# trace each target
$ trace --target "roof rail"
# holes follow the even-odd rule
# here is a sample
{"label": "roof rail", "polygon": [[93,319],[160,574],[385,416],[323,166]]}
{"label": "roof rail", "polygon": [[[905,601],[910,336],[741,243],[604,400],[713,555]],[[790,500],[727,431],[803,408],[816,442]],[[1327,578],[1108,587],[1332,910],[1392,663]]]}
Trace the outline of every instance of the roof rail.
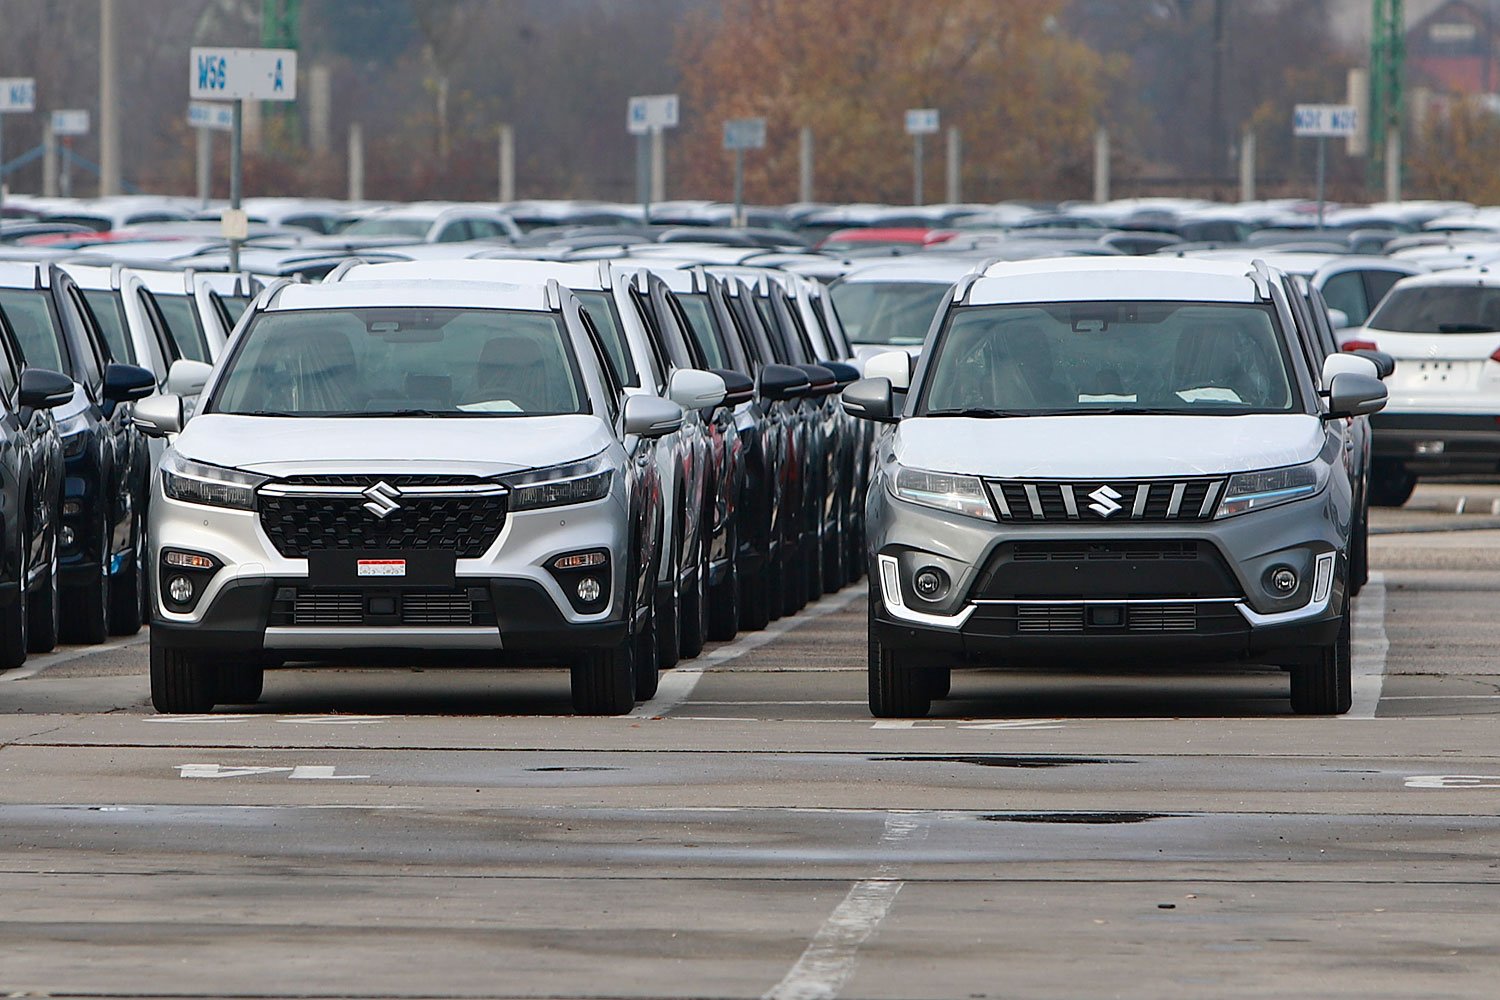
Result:
{"label": "roof rail", "polygon": [[1256,286],[1257,293],[1262,300],[1267,300],[1271,299],[1270,285],[1272,277],[1268,266],[1263,258],[1254,258],[1251,263],[1251,267],[1246,276],[1252,279]]}
{"label": "roof rail", "polygon": [[360,256],[351,256],[339,262],[323,279],[323,283],[339,282],[348,271],[354,267],[371,263]]}
{"label": "roof rail", "polygon": [[549,309],[556,310],[561,310],[562,306],[562,290],[560,282],[554,278],[550,278],[546,280],[545,289],[546,301]]}
{"label": "roof rail", "polygon": [[270,308],[283,290],[287,287],[297,283],[288,277],[278,277],[265,287],[259,297],[262,304],[261,308]]}
{"label": "roof rail", "polygon": [[953,302],[958,303],[963,303],[973,285],[983,274],[983,268],[976,268],[958,279],[955,283],[952,290]]}

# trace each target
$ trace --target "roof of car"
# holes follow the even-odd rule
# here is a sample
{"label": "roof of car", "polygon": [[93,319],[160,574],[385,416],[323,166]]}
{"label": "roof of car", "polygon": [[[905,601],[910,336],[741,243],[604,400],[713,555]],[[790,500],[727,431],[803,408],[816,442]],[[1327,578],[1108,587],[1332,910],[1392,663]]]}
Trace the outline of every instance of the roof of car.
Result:
{"label": "roof of car", "polygon": [[48,278],[45,266],[31,261],[0,261],[0,287],[22,288],[48,287]]}
{"label": "roof of car", "polygon": [[340,277],[340,281],[414,280],[433,281],[491,282],[541,285],[552,279],[569,288],[595,290],[604,290],[608,285],[601,279],[599,263],[595,262],[567,262],[527,259],[484,258],[456,260],[399,262],[354,265]]}
{"label": "roof of car", "polygon": [[1500,287],[1500,271],[1493,271],[1487,266],[1454,269],[1433,273],[1415,275],[1401,279],[1398,284],[1403,289],[1434,286],[1485,287]]}
{"label": "roof of car", "polygon": [[1257,281],[1244,263],[1168,258],[1109,258],[1077,257],[994,263],[973,284],[964,299],[965,304],[1114,300],[1118,301],[1147,300],[1170,301],[1258,302]]}
{"label": "roof of car", "polygon": [[879,282],[934,283],[951,284],[975,269],[977,263],[973,258],[918,255],[887,259],[852,269],[840,279],[840,283]]}
{"label": "roof of car", "polygon": [[[504,309],[530,311],[553,311],[543,283],[514,284],[491,281],[413,279],[287,285],[276,294],[267,308],[271,311],[373,307],[396,307],[419,306],[482,309]],[[398,265],[371,265],[371,267],[402,266]]]}

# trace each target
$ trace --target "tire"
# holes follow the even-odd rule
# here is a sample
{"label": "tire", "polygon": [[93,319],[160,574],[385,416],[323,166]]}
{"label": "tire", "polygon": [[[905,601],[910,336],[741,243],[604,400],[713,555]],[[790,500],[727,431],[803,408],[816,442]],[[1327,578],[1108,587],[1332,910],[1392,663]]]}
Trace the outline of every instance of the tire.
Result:
{"label": "tire", "polygon": [[681,631],[682,601],[679,568],[681,564],[681,540],[675,533],[669,557],[671,584],[664,597],[659,586],[655,581],[652,585],[658,588],[654,606],[654,618],[657,628],[657,650],[660,669],[668,669],[676,665],[681,657]]}
{"label": "tire", "polygon": [[129,570],[114,577],[110,590],[109,633],[118,636],[133,635],[139,632],[143,624],[145,581],[145,526],[143,518],[138,510],[132,515],[132,547]]}
{"label": "tire", "polygon": [[635,637],[633,654],[634,702],[647,702],[656,696],[659,684],[660,669],[658,665],[660,638],[653,618]]}
{"label": "tire", "polygon": [[1293,666],[1291,670],[1291,703],[1294,713],[1305,715],[1341,715],[1349,711],[1352,704],[1352,663],[1351,616],[1346,608],[1335,642],[1317,651],[1316,663]]}
{"label": "tire", "polygon": [[928,695],[931,700],[939,700],[947,698],[951,691],[951,668],[947,667],[929,668],[923,672]]}
{"label": "tire", "polygon": [[1414,490],[1417,480],[1400,462],[1387,459],[1372,462],[1369,486],[1369,503],[1374,506],[1389,507],[1399,507],[1405,504]]}
{"label": "tire", "polygon": [[745,577],[741,585],[739,612],[739,625],[741,630],[754,632],[765,629],[771,620],[771,600],[770,575],[767,564],[763,563],[760,567]]}
{"label": "tire", "polygon": [[29,648],[29,594],[25,583],[26,561],[23,556],[19,573],[20,578],[15,599],[0,611],[0,669],[14,669],[25,664]]}
{"label": "tire", "polygon": [[97,576],[86,584],[69,587],[64,596],[69,613],[61,622],[61,638],[67,642],[90,645],[104,643],[109,637],[110,588],[111,578],[108,571],[110,534],[107,524],[102,532],[101,545],[102,559]]}
{"label": "tire", "polygon": [[[702,651],[708,635],[708,620],[709,608],[708,585],[709,569],[708,544],[706,536],[700,543],[698,565],[695,584],[683,597],[679,651],[682,658],[689,659],[697,657]],[[706,519],[702,525],[707,531],[709,523]]]}
{"label": "tire", "polygon": [[708,601],[707,638],[714,641],[729,641],[735,638],[740,628],[740,578],[738,567],[736,535],[731,530],[726,541],[726,551],[730,554],[723,580],[708,589]]}
{"label": "tire", "polygon": [[217,685],[216,702],[220,704],[244,705],[259,702],[263,689],[265,667],[259,662],[236,662],[220,668],[216,681]]}
{"label": "tire", "polygon": [[823,596],[825,583],[824,564],[824,541],[820,536],[813,538],[810,542],[805,560],[806,570],[806,580],[804,594],[804,604],[815,602]]}
{"label": "tire", "polygon": [[878,639],[875,627],[875,596],[872,588],[868,626],[868,701],[871,714],[878,718],[918,718],[927,716],[931,707],[931,697],[925,672],[906,666],[895,651],[885,647]]}
{"label": "tire", "polygon": [[571,666],[571,697],[575,714],[596,716],[625,714],[633,709],[635,702],[634,656],[636,640],[633,635],[617,646],[606,649],[585,651]]}
{"label": "tire", "polygon": [[805,554],[799,545],[783,562],[780,577],[782,588],[781,617],[791,617],[807,605],[806,589],[808,582],[808,573],[800,564]]}
{"label": "tire", "polygon": [[[844,532],[841,526],[833,538],[826,541],[823,547],[823,592],[829,594],[836,593],[848,583],[847,562],[847,546],[844,539]],[[838,523],[842,526],[845,522],[841,517]]]}
{"label": "tire", "polygon": [[1369,538],[1368,511],[1362,511],[1351,535],[1349,557],[1350,568],[1349,591],[1351,596],[1357,596],[1369,579]]}
{"label": "tire", "polygon": [[206,651],[179,649],[161,646],[153,641],[150,651],[150,681],[152,702],[157,712],[165,714],[189,714],[206,713],[214,707],[219,685],[216,675],[215,655]]}
{"label": "tire", "polygon": [[33,653],[46,653],[54,649],[58,642],[60,609],[61,603],[59,591],[58,548],[55,527],[50,547],[50,565],[46,574],[29,599],[29,633],[28,650]]}

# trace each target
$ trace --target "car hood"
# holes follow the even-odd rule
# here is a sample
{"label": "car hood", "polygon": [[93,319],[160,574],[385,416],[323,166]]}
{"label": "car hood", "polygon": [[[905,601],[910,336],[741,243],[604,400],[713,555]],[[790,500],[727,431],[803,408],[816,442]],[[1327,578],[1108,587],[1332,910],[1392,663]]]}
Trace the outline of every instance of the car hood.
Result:
{"label": "car hood", "polygon": [[1025,417],[985,419],[940,417],[906,419],[899,424],[893,444],[895,458],[901,464],[929,470],[1002,478],[1148,478],[1223,474],[1297,464],[1313,460],[1324,446],[1325,430],[1319,417],[1302,414],[1233,416],[1159,416],[1149,415]]}
{"label": "car hood", "polygon": [[387,475],[406,474],[495,475],[580,460],[604,450],[613,440],[608,427],[597,417],[585,415],[487,418],[284,418],[205,414],[191,419],[173,446],[185,458],[272,476],[309,474],[314,472]]}

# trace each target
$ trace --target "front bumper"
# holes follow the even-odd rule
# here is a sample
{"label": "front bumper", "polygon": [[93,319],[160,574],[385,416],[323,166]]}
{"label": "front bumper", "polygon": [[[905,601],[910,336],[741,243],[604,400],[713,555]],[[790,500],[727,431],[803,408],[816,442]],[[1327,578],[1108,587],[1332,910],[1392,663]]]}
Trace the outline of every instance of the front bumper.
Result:
{"label": "front bumper", "polygon": [[1455,473],[1487,473],[1500,469],[1500,415],[1390,412],[1381,412],[1371,416],[1373,458],[1399,461],[1413,472],[1432,474]]}

